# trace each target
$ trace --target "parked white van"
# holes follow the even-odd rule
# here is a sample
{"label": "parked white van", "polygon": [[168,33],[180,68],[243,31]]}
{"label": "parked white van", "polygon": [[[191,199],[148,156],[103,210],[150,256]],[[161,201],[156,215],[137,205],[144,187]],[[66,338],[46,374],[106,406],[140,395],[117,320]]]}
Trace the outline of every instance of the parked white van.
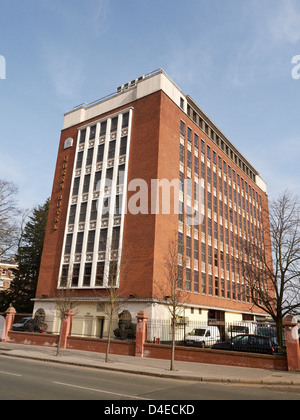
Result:
{"label": "parked white van", "polygon": [[218,327],[214,326],[203,326],[205,327],[197,328],[194,329],[186,336],[185,341],[186,345],[200,346],[202,348],[211,346],[216,343],[220,341],[220,332]]}

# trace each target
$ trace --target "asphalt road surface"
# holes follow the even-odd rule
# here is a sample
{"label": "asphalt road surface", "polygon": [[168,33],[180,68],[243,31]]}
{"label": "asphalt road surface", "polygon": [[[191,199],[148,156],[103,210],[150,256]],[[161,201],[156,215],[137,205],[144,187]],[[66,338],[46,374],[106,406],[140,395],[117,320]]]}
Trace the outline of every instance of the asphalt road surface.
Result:
{"label": "asphalt road surface", "polygon": [[0,400],[101,400],[109,402],[118,401],[144,401],[147,405],[156,401],[173,402],[181,402],[205,400],[300,400],[300,389],[258,386],[251,386],[232,384],[221,384],[185,381],[156,378],[140,375],[133,375],[102,370],[35,361],[0,356]]}

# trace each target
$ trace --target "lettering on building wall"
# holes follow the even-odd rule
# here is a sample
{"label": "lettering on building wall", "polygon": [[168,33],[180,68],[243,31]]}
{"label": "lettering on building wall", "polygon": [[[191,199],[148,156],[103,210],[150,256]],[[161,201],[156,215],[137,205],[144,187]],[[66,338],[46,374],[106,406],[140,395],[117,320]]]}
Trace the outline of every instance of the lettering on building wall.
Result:
{"label": "lettering on building wall", "polygon": [[56,200],[56,208],[54,226],[54,230],[58,230],[59,222],[60,224],[61,208],[63,200],[63,195],[65,184],[66,177],[68,164],[68,156],[65,156],[64,159],[62,167],[61,175],[59,185],[59,192],[58,196]]}

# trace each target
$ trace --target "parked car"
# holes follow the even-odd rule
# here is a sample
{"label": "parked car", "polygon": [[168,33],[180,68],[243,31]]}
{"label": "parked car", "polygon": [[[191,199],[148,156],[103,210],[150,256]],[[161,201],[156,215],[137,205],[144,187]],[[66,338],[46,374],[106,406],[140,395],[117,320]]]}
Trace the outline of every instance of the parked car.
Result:
{"label": "parked car", "polygon": [[30,317],[24,317],[18,322],[14,324],[13,325],[12,330],[15,331],[33,331],[33,319]]}
{"label": "parked car", "polygon": [[228,330],[227,334],[230,339],[238,335],[253,334],[260,334],[256,332],[256,325],[253,323],[246,323],[242,324],[233,324],[228,326]]}
{"label": "parked car", "polygon": [[250,334],[246,335],[240,335],[235,337],[230,340],[223,342],[217,343],[212,346],[212,349],[223,350],[236,351],[256,353],[275,354],[280,352],[280,348],[275,337],[269,337],[258,335],[253,335]]}
{"label": "parked car", "polygon": [[193,329],[185,338],[185,344],[189,346],[199,346],[203,348],[206,347],[210,346],[220,341],[220,332],[218,327],[214,326],[205,326],[205,327]]}

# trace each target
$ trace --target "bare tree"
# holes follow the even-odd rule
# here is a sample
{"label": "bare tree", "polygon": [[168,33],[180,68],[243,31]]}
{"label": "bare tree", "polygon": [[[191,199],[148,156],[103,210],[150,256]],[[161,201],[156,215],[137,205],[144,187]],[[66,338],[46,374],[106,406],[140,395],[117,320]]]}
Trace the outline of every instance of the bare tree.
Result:
{"label": "bare tree", "polygon": [[108,335],[105,359],[105,363],[109,361],[109,357],[113,322],[117,318],[122,306],[126,304],[129,300],[127,296],[122,295],[119,288],[120,283],[129,272],[129,263],[128,250],[122,250],[122,254],[119,259],[120,248],[119,250],[119,238],[113,235],[110,246],[107,246],[106,251],[108,256],[109,264],[108,270],[103,272],[103,284],[106,286],[103,298],[103,292],[96,292],[96,295],[100,302],[104,304],[104,311],[107,316],[108,322]]}
{"label": "bare tree", "polygon": [[75,309],[78,305],[75,300],[76,292],[75,290],[71,288],[72,274],[68,275],[67,282],[64,287],[57,289],[56,296],[56,313],[60,321],[60,325],[59,338],[56,355],[58,356],[60,354],[60,350],[62,333],[63,322],[65,318],[66,313],[71,309]]}
{"label": "bare tree", "polygon": [[184,305],[189,301],[189,296],[183,289],[183,275],[186,265],[186,261],[184,255],[183,245],[178,242],[178,233],[176,232],[173,238],[169,242],[168,249],[164,257],[165,267],[165,274],[163,282],[156,283],[157,288],[160,292],[161,300],[162,303],[169,312],[171,320],[171,326],[172,344],[171,357],[170,370],[174,370],[175,350],[175,336],[177,321],[182,314],[184,309]]}
{"label": "bare tree", "polygon": [[[244,246],[244,250],[247,260],[243,262],[244,268],[244,274],[253,304],[261,309],[271,316],[277,327],[277,336],[279,344],[282,348],[283,342],[283,319],[288,314],[292,314],[299,313],[300,305],[300,207],[299,197],[293,196],[290,192],[286,191],[270,203],[269,212],[269,224],[266,222],[264,227],[264,235],[265,241],[264,245],[245,241]],[[267,221],[268,212],[265,208],[265,219]]]}
{"label": "bare tree", "polygon": [[16,195],[18,190],[15,184],[11,182],[4,180],[0,179],[0,258],[11,251],[13,249],[15,249],[18,243],[19,235],[19,228],[16,219],[18,212],[16,201]]}

